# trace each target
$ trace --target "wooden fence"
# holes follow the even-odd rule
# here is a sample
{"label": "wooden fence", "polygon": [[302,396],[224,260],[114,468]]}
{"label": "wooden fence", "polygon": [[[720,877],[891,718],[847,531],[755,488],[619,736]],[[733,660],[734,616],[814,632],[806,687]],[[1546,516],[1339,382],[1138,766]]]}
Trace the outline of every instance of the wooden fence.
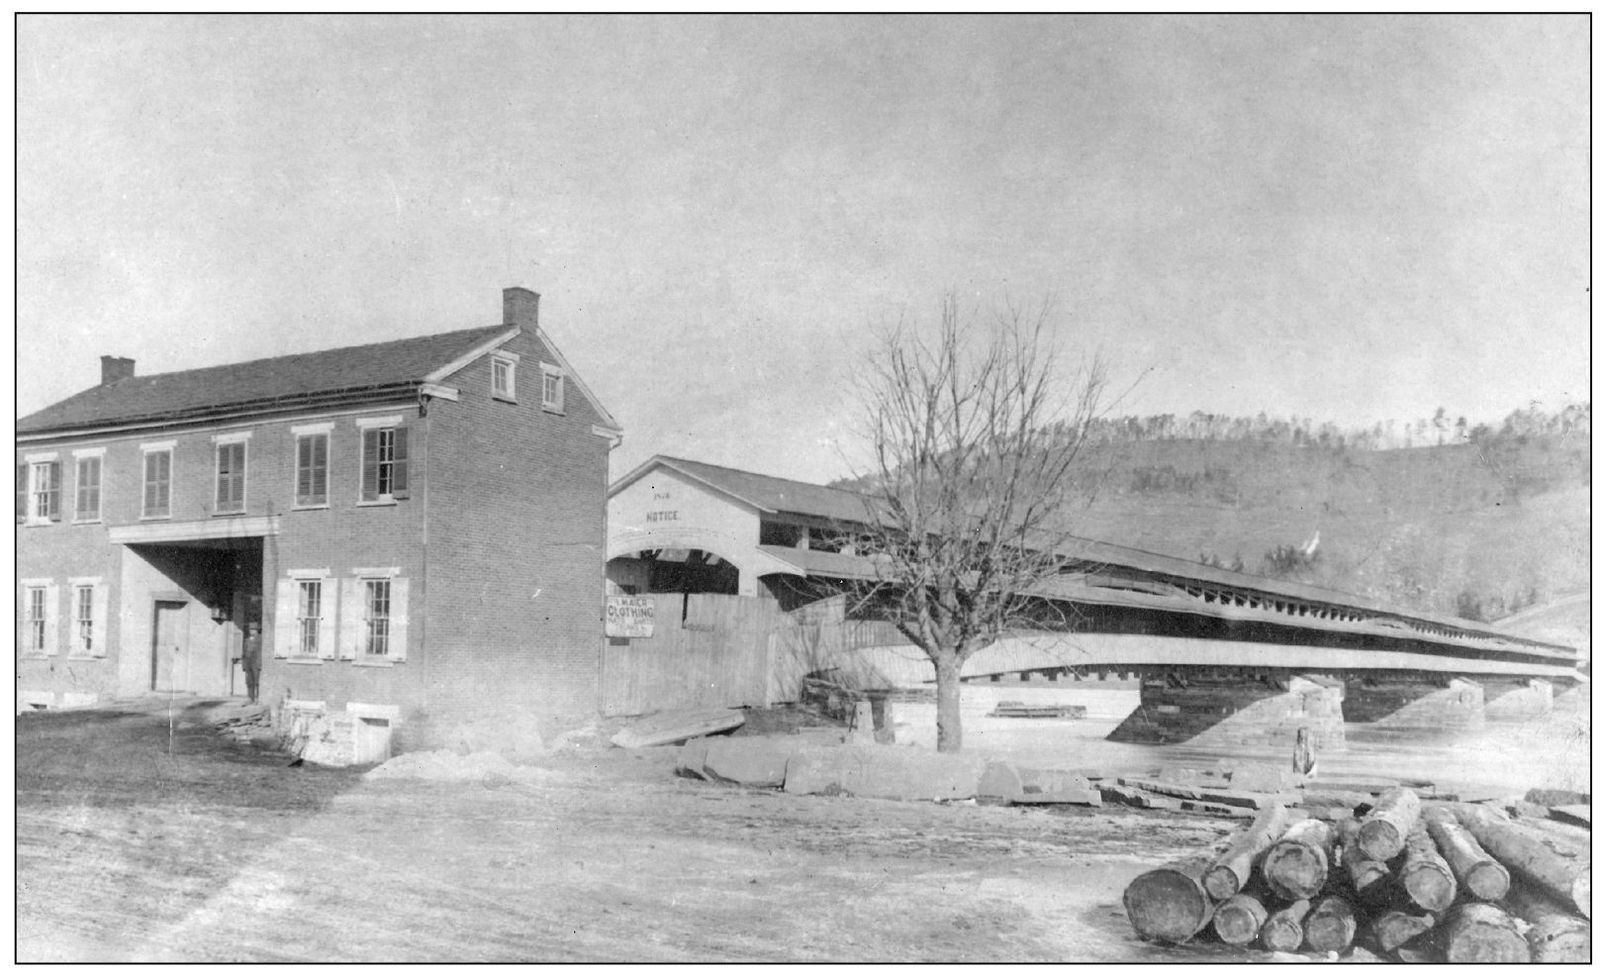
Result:
{"label": "wooden fence", "polygon": [[608,641],[603,653],[601,708],[603,715],[624,716],[674,709],[713,707],[761,707],[800,699],[804,675],[833,666],[842,652],[888,640],[888,626],[846,621],[841,596],[784,613],[773,600],[741,596],[658,594],[646,596],[654,601],[654,636]]}

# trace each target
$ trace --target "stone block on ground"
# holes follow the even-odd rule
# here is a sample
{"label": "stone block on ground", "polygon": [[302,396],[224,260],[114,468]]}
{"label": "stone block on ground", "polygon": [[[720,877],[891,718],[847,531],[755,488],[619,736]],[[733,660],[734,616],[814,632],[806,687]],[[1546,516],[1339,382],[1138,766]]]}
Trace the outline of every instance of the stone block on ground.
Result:
{"label": "stone block on ground", "polygon": [[973,755],[935,753],[905,748],[872,747],[848,749],[861,751],[859,760],[846,763],[842,785],[844,791],[855,796],[910,801],[963,800],[975,797],[986,760]]}
{"label": "stone block on ground", "polygon": [[1228,772],[1232,789],[1240,791],[1277,793],[1299,787],[1305,781],[1304,776],[1287,769],[1267,764],[1235,766]]}
{"label": "stone block on ground", "polygon": [[986,761],[973,755],[946,755],[912,749],[870,745],[827,748],[802,748],[794,751],[787,761],[785,791],[797,794],[845,794],[861,797],[911,801],[960,800],[975,798]]}
{"label": "stone block on ground", "polygon": [[779,738],[763,737],[707,739],[701,769],[704,777],[755,787],[779,788],[785,784],[787,762],[796,745]]}
{"label": "stone block on ground", "polygon": [[990,803],[1001,803],[1005,804],[1015,801],[1022,793],[1022,782],[1021,775],[1013,765],[1007,762],[997,760],[988,762],[978,783],[976,796],[979,801]]}
{"label": "stone block on ground", "polygon": [[687,741],[682,745],[677,760],[676,771],[678,775],[700,779],[706,779],[703,767],[711,739],[706,737],[699,737]]}
{"label": "stone block on ground", "polygon": [[1072,804],[1102,806],[1101,792],[1085,776],[1073,772],[1053,770],[1023,769],[1021,773],[1022,793],[1015,801],[1024,804]]}
{"label": "stone block on ground", "polygon": [[843,747],[817,746],[806,746],[792,751],[787,760],[785,772],[784,790],[791,794],[826,795],[838,795],[842,793],[843,769],[848,757],[843,753],[851,749]]}

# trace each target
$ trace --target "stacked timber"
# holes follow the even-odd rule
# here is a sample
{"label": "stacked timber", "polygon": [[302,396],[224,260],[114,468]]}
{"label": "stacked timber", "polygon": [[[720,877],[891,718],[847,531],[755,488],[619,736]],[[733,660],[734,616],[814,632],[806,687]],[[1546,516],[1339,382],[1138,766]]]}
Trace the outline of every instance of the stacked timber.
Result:
{"label": "stacked timber", "polygon": [[1580,828],[1566,833],[1513,820],[1492,807],[1423,799],[1411,788],[1384,790],[1362,818],[1331,822],[1273,804],[1256,810],[1254,819],[1214,855],[1143,874],[1128,887],[1123,900],[1134,928],[1141,937],[1179,944],[1210,933],[1223,944],[1281,952],[1350,953],[1383,959],[1442,962],[1587,962],[1590,956],[1588,832]]}

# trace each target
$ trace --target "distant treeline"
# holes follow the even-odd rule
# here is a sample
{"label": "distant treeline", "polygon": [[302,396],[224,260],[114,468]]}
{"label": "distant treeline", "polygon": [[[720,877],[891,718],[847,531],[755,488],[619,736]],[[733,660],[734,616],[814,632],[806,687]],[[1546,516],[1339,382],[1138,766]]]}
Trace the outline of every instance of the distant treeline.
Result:
{"label": "distant treeline", "polygon": [[1339,450],[1381,450],[1463,443],[1477,444],[1533,436],[1576,433],[1590,435],[1590,405],[1583,402],[1551,413],[1537,408],[1514,411],[1498,424],[1470,424],[1465,416],[1452,417],[1441,406],[1431,418],[1381,421],[1369,428],[1347,428],[1331,422],[1317,423],[1310,418],[1269,416],[1264,411],[1252,417],[1217,414],[1195,411],[1186,415],[1167,414],[1102,418],[1094,421],[1088,430],[1093,443],[1114,443],[1171,440],[1250,441]]}

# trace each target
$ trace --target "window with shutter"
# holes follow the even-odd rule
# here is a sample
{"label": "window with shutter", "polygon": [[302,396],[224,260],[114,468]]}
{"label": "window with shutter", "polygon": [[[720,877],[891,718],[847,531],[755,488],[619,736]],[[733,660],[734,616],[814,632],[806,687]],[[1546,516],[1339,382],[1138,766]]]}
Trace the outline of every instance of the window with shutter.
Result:
{"label": "window with shutter", "polygon": [[363,430],[362,502],[383,503],[407,498],[408,494],[408,429],[401,427],[386,427]]}
{"label": "window with shutter", "polygon": [[170,449],[146,451],[144,461],[142,518],[170,517],[171,487],[171,471],[172,453]]}
{"label": "window with shutter", "polygon": [[300,507],[321,507],[328,505],[328,461],[329,435],[325,433],[299,435],[296,439],[296,505]]}
{"label": "window with shutter", "polygon": [[101,520],[101,486],[102,458],[98,456],[78,457],[76,464],[75,489],[75,507],[74,518],[77,521],[89,522]]}
{"label": "window with shutter", "polygon": [[246,443],[241,442],[218,443],[216,454],[216,482],[215,513],[223,514],[244,512],[245,508],[246,468]]}

